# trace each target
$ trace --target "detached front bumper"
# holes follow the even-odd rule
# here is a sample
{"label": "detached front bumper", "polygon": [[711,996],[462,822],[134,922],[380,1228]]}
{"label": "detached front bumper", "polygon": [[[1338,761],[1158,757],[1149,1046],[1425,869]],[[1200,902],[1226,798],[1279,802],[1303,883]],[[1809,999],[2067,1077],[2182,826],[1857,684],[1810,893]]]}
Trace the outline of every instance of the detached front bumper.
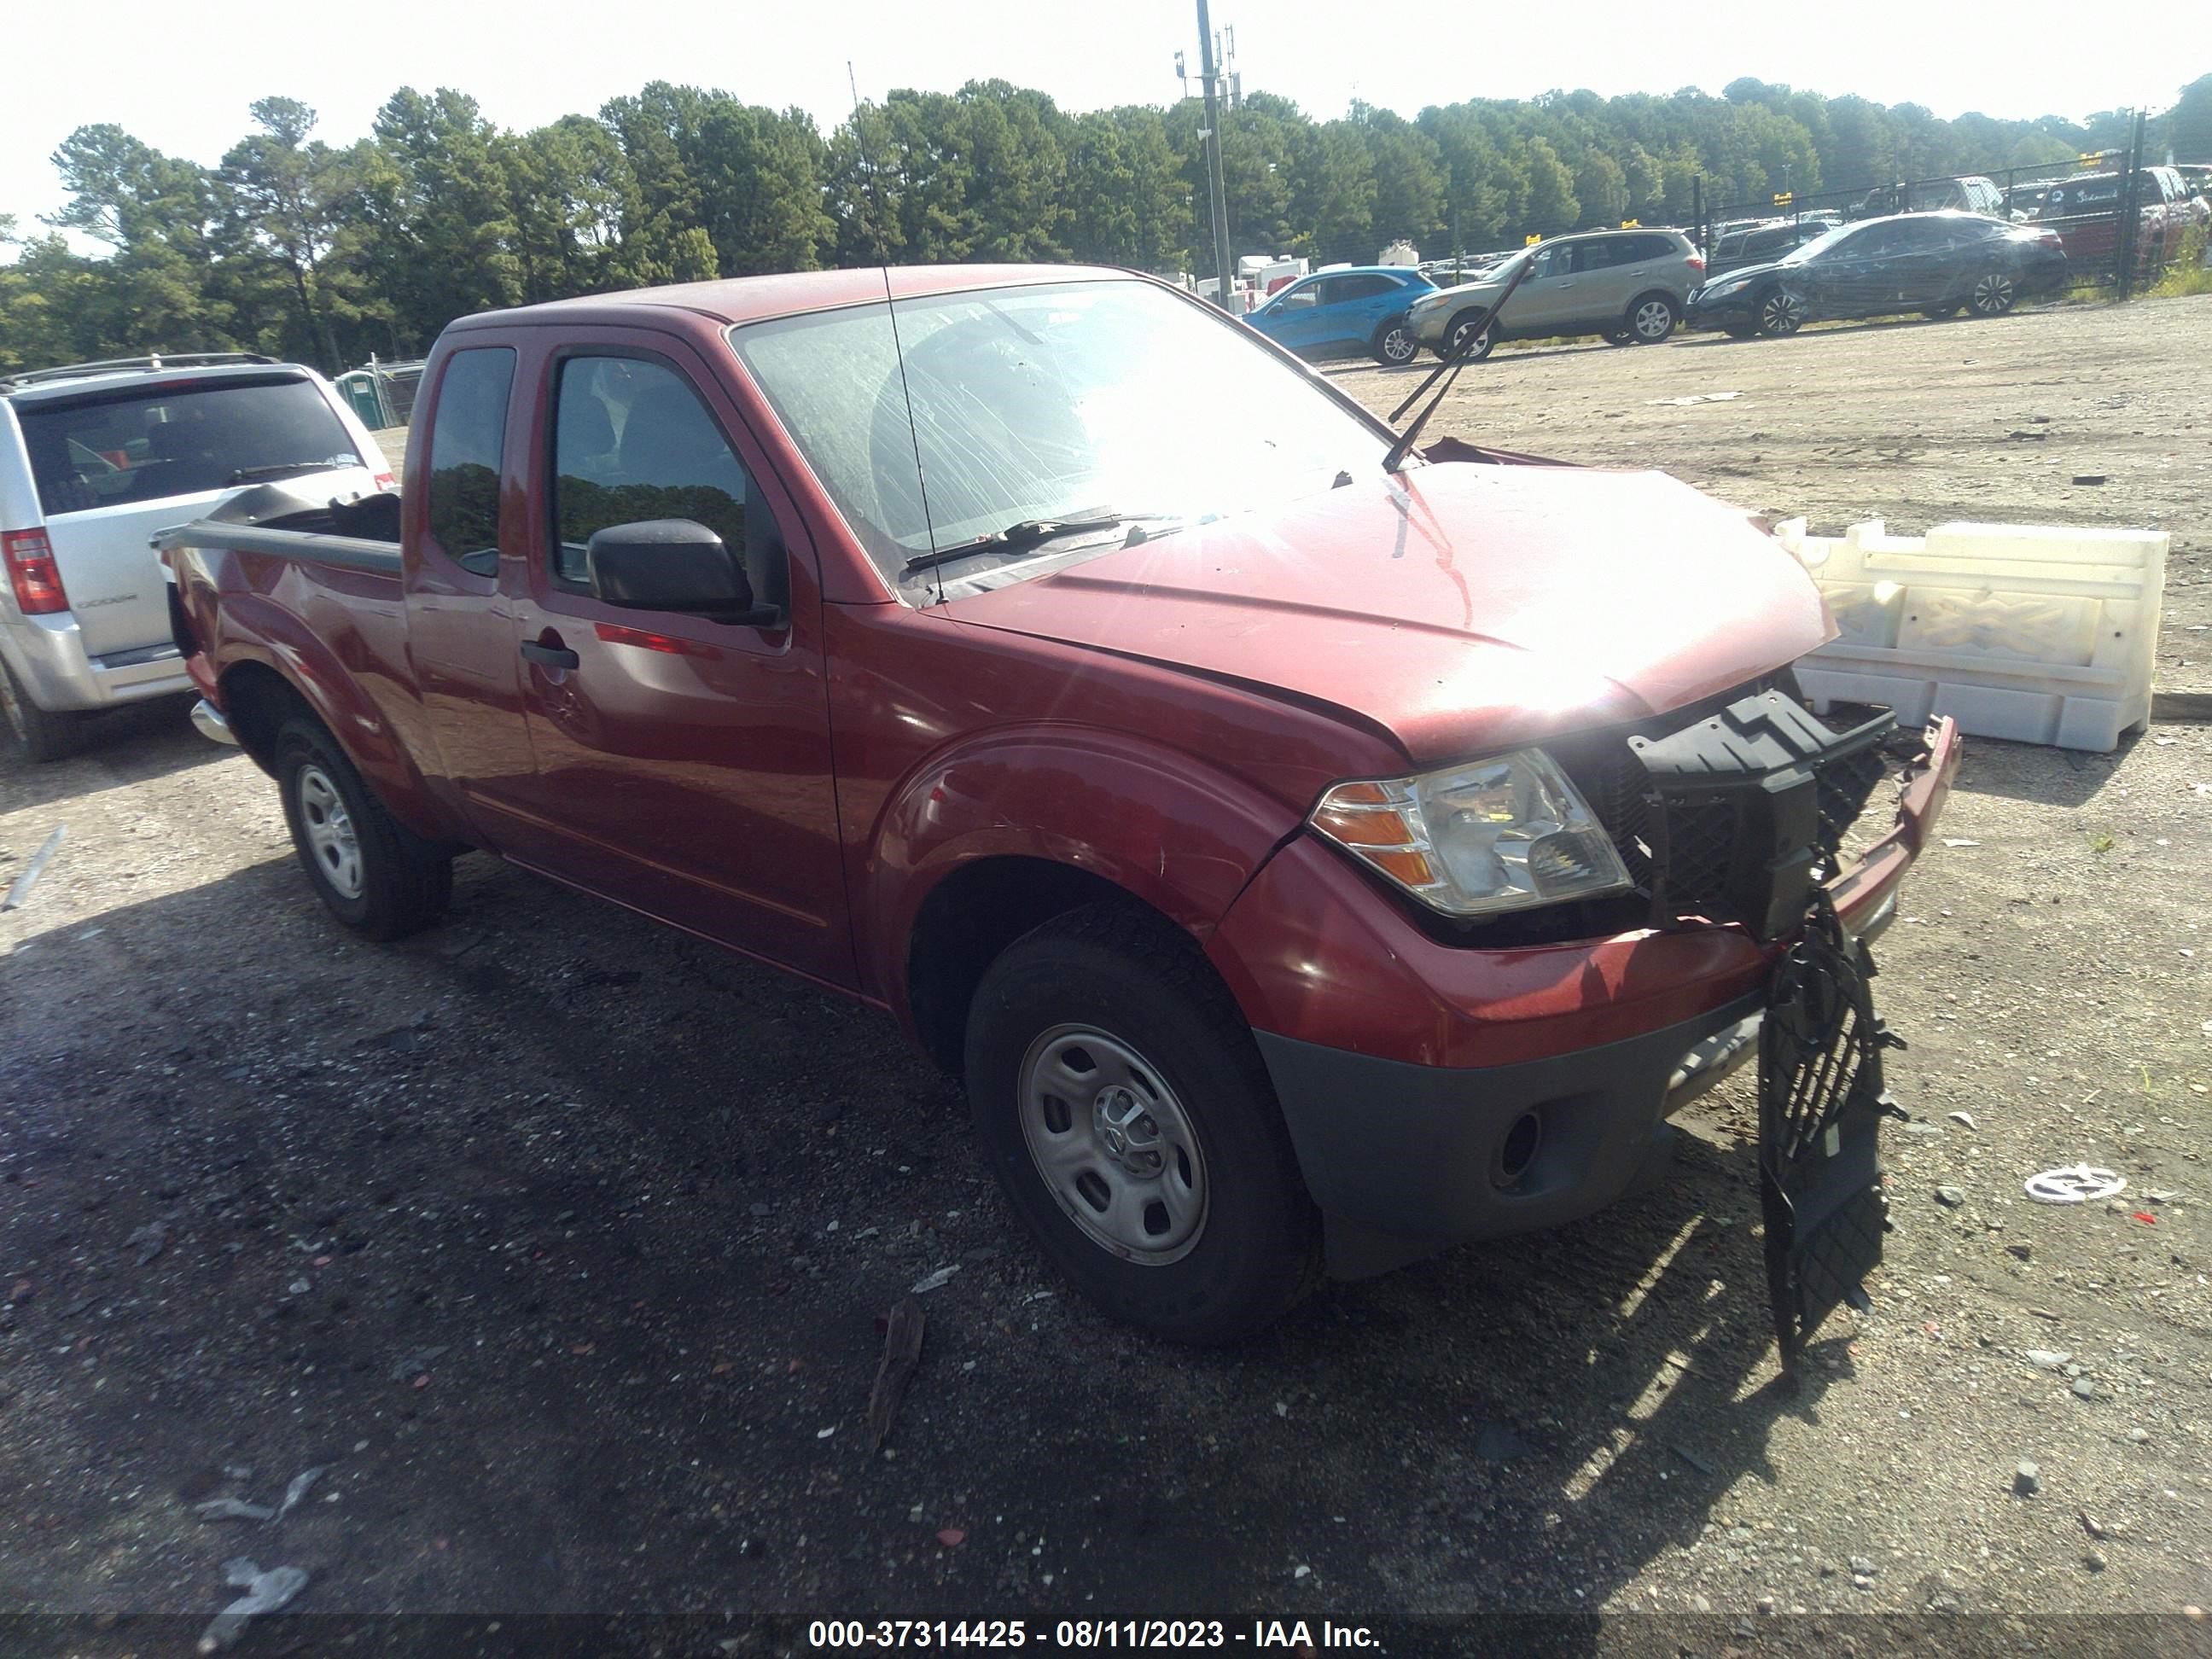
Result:
{"label": "detached front bumper", "polygon": [[[1341,1278],[1383,1271],[1455,1243],[1559,1226],[1607,1206],[1630,1186],[1656,1149],[1663,1120],[1751,1055],[1771,969],[1787,942],[1761,945],[1742,925],[1657,929],[1576,945],[1489,951],[1438,943],[1368,893],[1357,923],[1331,870],[1364,884],[1309,838],[1287,847],[1226,918],[1210,949],[1253,1021],[1310,1192],[1327,1220],[1330,1271]],[[1954,721],[1932,726],[1908,762],[1894,819],[1885,834],[1823,885],[1847,932],[1869,938],[1893,919],[1898,886],[1933,831],[1962,752]],[[1298,911],[1295,929],[1262,947],[1263,915],[1254,905]]]}

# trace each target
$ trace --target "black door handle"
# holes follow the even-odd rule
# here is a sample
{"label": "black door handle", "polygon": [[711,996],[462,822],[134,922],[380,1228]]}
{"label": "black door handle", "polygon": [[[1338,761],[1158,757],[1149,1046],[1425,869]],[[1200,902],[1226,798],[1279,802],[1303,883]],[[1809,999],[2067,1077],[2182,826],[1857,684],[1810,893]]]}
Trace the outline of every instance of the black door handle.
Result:
{"label": "black door handle", "polygon": [[523,657],[544,667],[574,670],[580,666],[580,658],[574,651],[556,645],[550,645],[532,641],[526,641],[521,643],[520,649]]}

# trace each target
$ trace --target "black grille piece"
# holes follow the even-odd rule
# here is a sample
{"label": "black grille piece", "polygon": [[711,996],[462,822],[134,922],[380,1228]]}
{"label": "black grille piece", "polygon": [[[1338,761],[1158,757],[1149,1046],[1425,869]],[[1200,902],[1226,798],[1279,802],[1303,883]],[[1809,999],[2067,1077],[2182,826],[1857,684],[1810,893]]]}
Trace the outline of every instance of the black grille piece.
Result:
{"label": "black grille piece", "polygon": [[1741,698],[1661,738],[1630,737],[1626,743],[1646,775],[1644,824],[1651,849],[1653,913],[1656,925],[1673,926],[1685,915],[1741,922],[1764,942],[1779,939],[1800,927],[1814,886],[1834,871],[1843,835],[1859,814],[1885,769],[1880,740],[1895,726],[1887,710],[1839,735],[1779,690],[1768,690]]}
{"label": "black grille piece", "polygon": [[1770,1297],[1785,1378],[1795,1385],[1798,1357],[1807,1339],[1832,1310],[1847,1303],[1863,1311],[1870,1305],[1862,1283],[1880,1262],[1887,1217],[1878,1161],[1880,1121],[1893,1108],[1884,1092],[1881,1050],[1902,1042],[1886,1032],[1873,1010],[1869,982],[1875,970],[1865,946],[1846,936],[1824,890],[1816,890],[1804,916],[1803,932],[1778,963],[1770,986],[1759,1038],[1759,1074],[1760,1185]]}

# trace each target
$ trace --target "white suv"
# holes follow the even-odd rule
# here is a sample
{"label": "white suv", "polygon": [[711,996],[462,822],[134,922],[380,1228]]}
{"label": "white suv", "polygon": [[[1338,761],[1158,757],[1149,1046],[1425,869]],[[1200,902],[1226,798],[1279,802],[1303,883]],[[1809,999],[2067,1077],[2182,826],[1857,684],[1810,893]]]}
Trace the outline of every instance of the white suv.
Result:
{"label": "white suv", "polygon": [[201,517],[236,490],[282,477],[331,498],[351,499],[394,486],[377,446],[330,383],[311,368],[243,354],[202,354],[84,364],[0,380],[0,556],[7,578],[0,601],[0,741],[40,761],[60,758],[78,746],[88,714],[120,703],[191,690],[172,635],[167,573],[149,543],[155,532]]}

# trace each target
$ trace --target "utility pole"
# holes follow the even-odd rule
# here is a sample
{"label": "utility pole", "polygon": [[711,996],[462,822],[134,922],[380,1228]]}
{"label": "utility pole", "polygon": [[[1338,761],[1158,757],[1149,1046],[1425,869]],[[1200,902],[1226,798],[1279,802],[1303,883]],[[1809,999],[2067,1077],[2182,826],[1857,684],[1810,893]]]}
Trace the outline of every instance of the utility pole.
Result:
{"label": "utility pole", "polygon": [[1200,39],[1202,82],[1206,125],[1206,159],[1210,186],[1212,231],[1218,283],[1216,302],[1224,312],[1229,308],[1234,265],[1230,251],[1223,170],[1218,70],[1206,0],[1197,0],[1197,20]]}

